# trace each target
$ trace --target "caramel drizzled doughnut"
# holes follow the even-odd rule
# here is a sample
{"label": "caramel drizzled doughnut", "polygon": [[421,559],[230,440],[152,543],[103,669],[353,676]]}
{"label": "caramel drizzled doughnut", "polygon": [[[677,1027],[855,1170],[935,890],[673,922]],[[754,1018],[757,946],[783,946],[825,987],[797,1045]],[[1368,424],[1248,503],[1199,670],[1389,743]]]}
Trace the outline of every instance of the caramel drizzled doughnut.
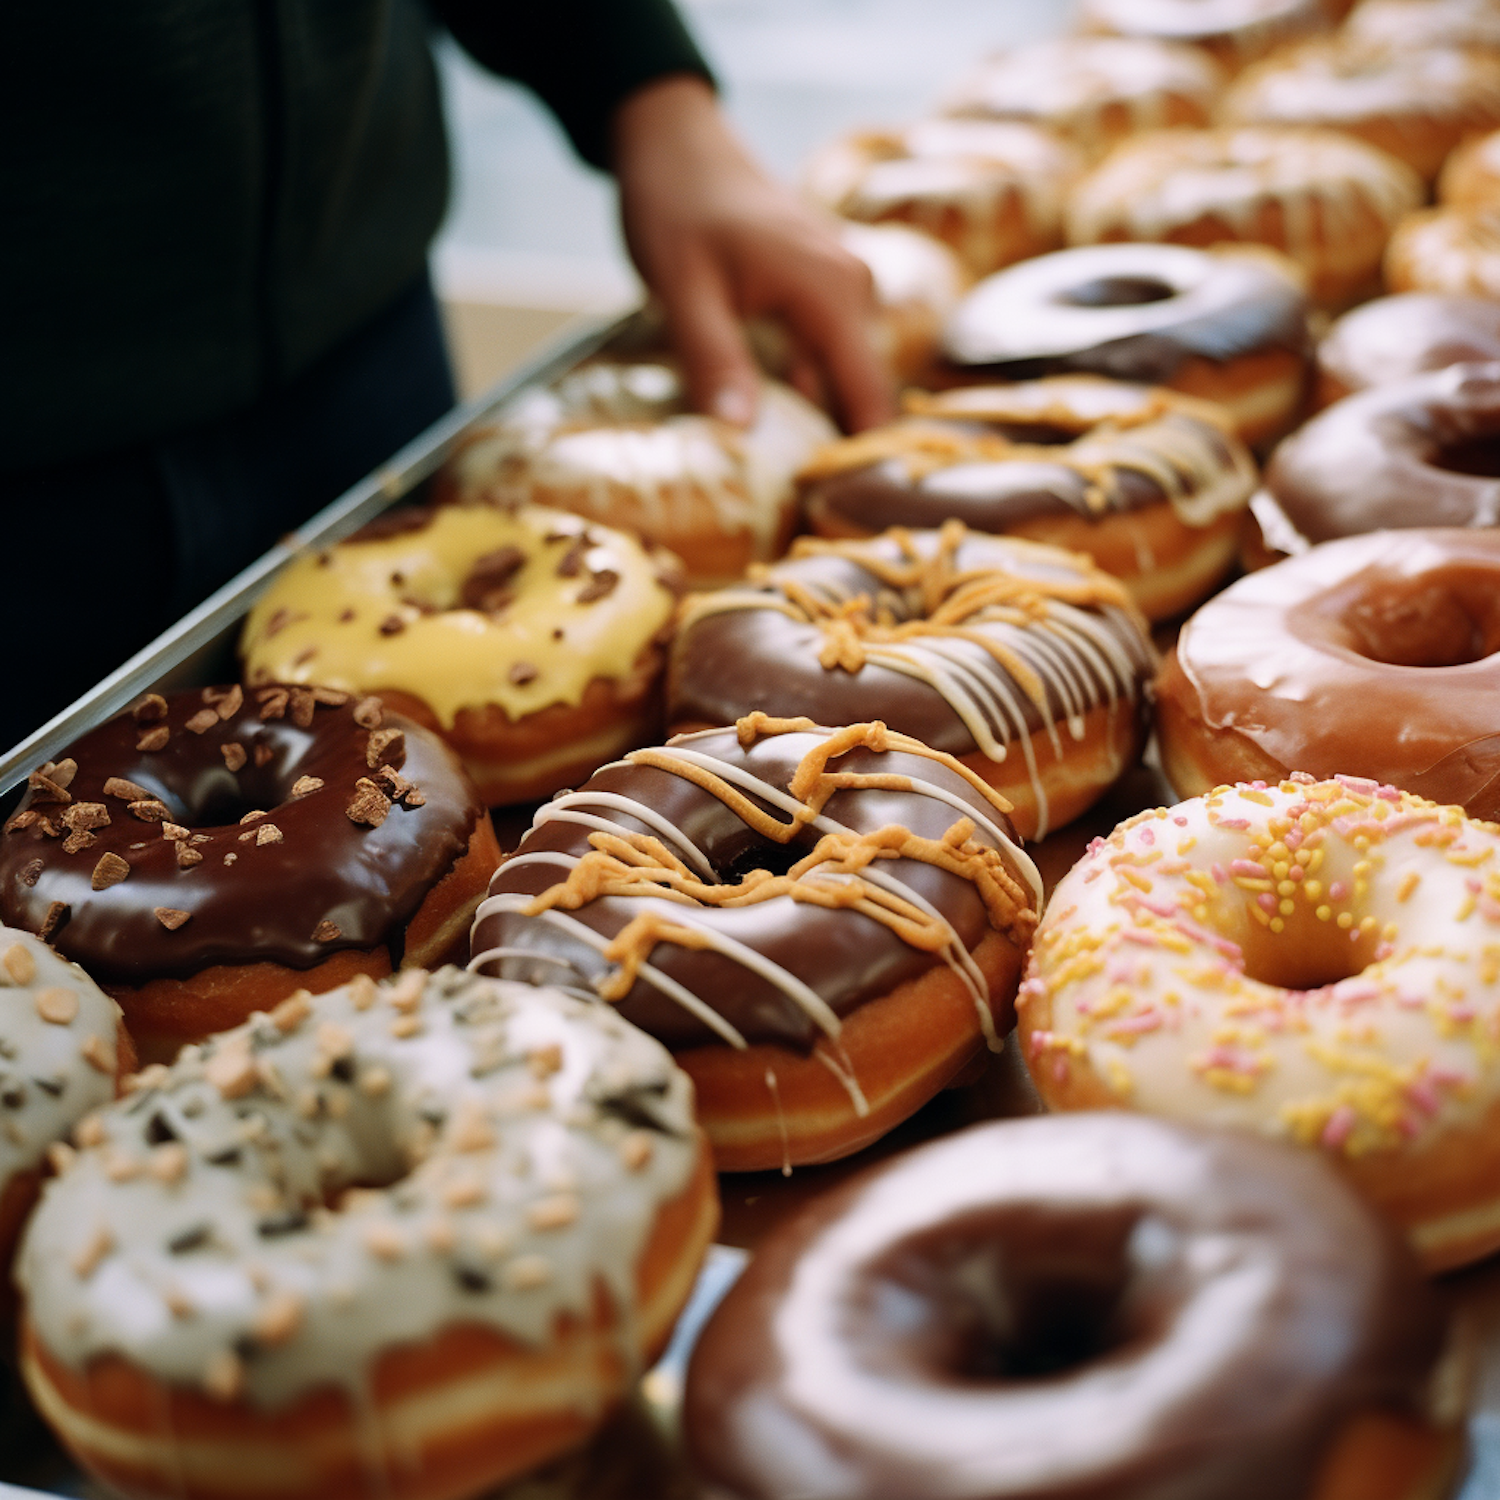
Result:
{"label": "caramel drizzled doughnut", "polygon": [[314,1499],[463,1500],[579,1441],[603,1420],[665,1341],[718,1220],[708,1151],[692,1119],[692,1088],[661,1047],[601,1007],[546,989],[487,980],[450,969],[298,997],[140,1077],[133,1095],[84,1122],[77,1158],[46,1191],[21,1253],[24,1375],[39,1408],[83,1466],[126,1495],[154,1500],[240,1500],[248,1494]]}
{"label": "caramel drizzled doughnut", "polygon": [[1435,177],[1450,152],[1465,136],[1500,126],[1500,56],[1456,48],[1391,49],[1341,36],[1313,41],[1275,53],[1246,71],[1236,81],[1223,101],[1223,120],[1239,125],[1315,127],[1344,131],[1403,160],[1429,182]]}
{"label": "caramel drizzled doughnut", "polygon": [[875,715],[895,729],[952,756],[1004,797],[1022,834],[1036,838],[1080,814],[1133,763],[1141,745],[1142,684],[1155,655],[1122,586],[1078,555],[1023,540],[970,533],[955,521],[938,532],[891,532],[867,541],[799,541],[791,557],[744,588],[694,597],[685,606],[669,669],[669,721],[677,732],[728,723],[757,707],[790,717],[821,711],[848,723]]}
{"label": "caramel drizzled doughnut", "polygon": [[1360,390],[1461,363],[1500,360],[1500,304],[1480,297],[1435,293],[1409,292],[1376,299],[1338,318],[1318,345],[1315,401],[1319,408]]}
{"label": "caramel drizzled doughnut", "polygon": [[1152,619],[1171,618],[1204,597],[1232,564],[1244,507],[1256,485],[1257,468],[1220,409],[1171,392],[1085,376],[1062,376],[1011,385],[966,387],[934,395],[909,393],[905,419],[819,449],[799,475],[811,524],[825,537],[867,536],[893,526],[932,528],[953,517],[978,530],[1020,536],[1080,551],[1127,585],[1136,604]]}
{"label": "caramel drizzled doughnut", "polygon": [[1313,543],[1385,529],[1403,530],[1427,526],[1492,527],[1500,521],[1500,363],[1464,363],[1377,386],[1339,401],[1308,422],[1276,451],[1251,506],[1269,545],[1283,553],[1300,553]]}
{"label": "caramel drizzled doughnut", "polygon": [[378,692],[390,705],[440,734],[453,747],[490,805],[535,799],[581,778],[601,762],[656,733],[661,639],[673,613],[681,574],[675,559],[624,534],[541,506],[445,506],[392,512],[341,544],[291,563],[250,611],[240,643],[247,680],[323,685],[352,693]]}
{"label": "caramel drizzled doughnut", "polygon": [[1309,347],[1306,300],[1290,264],[1254,249],[1230,248],[1207,252],[1183,246],[1110,244],[1065,250],[1011,267],[982,282],[960,305],[946,326],[944,349],[952,378],[981,382],[1022,380],[1065,373],[1094,373],[1120,380],[1165,387],[1215,402],[1228,410],[1243,441],[1260,449],[1293,424],[1302,398]]}
{"label": "caramel drizzled doughnut", "polygon": [[1223,782],[1255,778],[1275,780],[1295,769],[1326,777],[1344,770],[1445,802],[1462,804],[1472,817],[1500,819],[1500,674],[1492,654],[1500,648],[1500,532],[1425,530],[1379,533],[1332,542],[1238,581],[1200,610],[1185,626],[1157,684],[1158,726],[1164,766],[1182,794],[1202,793]]}
{"label": "caramel drizzled doughnut", "polygon": [[1238,241],[1265,245],[1286,254],[1303,269],[1313,301],[1338,309],[1379,291],[1381,257],[1396,222],[1423,202],[1423,181],[1404,161],[1339,131],[1266,127],[1210,129],[1148,132],[1125,142],[1078,184],[1071,196],[1067,216],[1067,236],[1072,245],[1111,241],[1164,241],[1200,247]]}
{"label": "caramel drizzled doughnut", "polygon": [[572,371],[548,388],[530,390],[501,410],[496,424],[472,430],[438,479],[439,495],[467,503],[554,506],[633,533],[680,556],[694,585],[704,587],[739,576],[750,562],[781,556],[797,519],[792,476],[809,451],[835,434],[831,421],[795,391],[778,381],[762,380],[756,419],[748,429],[689,410],[680,369],[665,360],[622,363],[601,360]]}
{"label": "caramel drizzled doughnut", "polygon": [[1488,1255],[1500,1245],[1500,1152],[1493,1126],[1500,1086],[1493,1041],[1500,1018],[1500,828],[1368,778],[1341,776],[1322,781],[1298,771],[1282,782],[1226,785],[1176,807],[1142,812],[1099,841],[1057,887],[1038,932],[1019,1006],[1023,1053],[1042,1097],[1054,1109],[1134,1108],[1175,1118],[1240,1126],[1322,1150],[1411,1242],[1431,1269],[1442,1270]]}
{"label": "caramel drizzled doughnut", "polygon": [[836,214],[859,222],[903,222],[947,242],[976,277],[1060,244],[1064,192],[1082,165],[1073,148],[1045,130],[1017,122],[928,118],[899,130],[863,132],[834,142],[817,152],[804,168],[803,185],[809,196]]}
{"label": "caramel drizzled doughnut", "polygon": [[1063,36],[1011,49],[990,58],[957,88],[944,107],[954,116],[1023,121],[1046,128],[1074,142],[1091,158],[1097,158],[1123,138],[1141,129],[1210,125],[1225,80],[1222,70],[1200,49],[1143,37]]}
{"label": "caramel drizzled doughnut", "polygon": [[1491,204],[1500,199],[1500,129],[1464,142],[1449,156],[1438,179],[1437,196],[1445,204],[1463,207]]}
{"label": "caramel drizzled doughnut", "polygon": [[1469,47],[1500,49],[1500,12],[1487,0],[1363,0],[1352,9],[1344,28],[1350,38],[1402,51],[1415,51],[1435,47]]}
{"label": "caramel drizzled doughnut", "polygon": [[508,977],[578,984],[669,1045],[697,1086],[699,1112],[722,1170],[749,1170],[834,1159],[867,1144],[914,1111],[1009,1028],[1009,1000],[1041,891],[1035,869],[1016,844],[1003,801],[953,759],[873,722],[833,730],[756,713],[732,728],[677,738],[664,747],[637,751],[539,810],[531,831],[497,873],[474,924],[472,966]]}
{"label": "caramel drizzled doughnut", "polygon": [[1229,69],[1236,69],[1283,44],[1327,30],[1344,6],[1315,0],[1084,0],[1077,17],[1083,31],[1151,38],[1199,46]]}
{"label": "caramel drizzled doughnut", "polygon": [[1397,226],[1387,247],[1384,268],[1386,284],[1391,291],[1421,291],[1500,298],[1500,202],[1435,207],[1408,214]]}
{"label": "caramel drizzled doughnut", "polygon": [[1195,1130],[1123,1114],[990,1122],[908,1152],[823,1195],[767,1240],[702,1332],[688,1372],[684,1422],[691,1452],[717,1494],[744,1500],[1215,1500],[1414,1500],[1447,1495],[1462,1466],[1461,1412],[1432,1398],[1450,1370],[1440,1306],[1397,1239],[1317,1160],[1240,1132]]}
{"label": "caramel drizzled doughnut", "polygon": [[181,1044],[225,1027],[301,988],[330,989],[360,972],[381,975],[400,963],[436,963],[463,950],[465,930],[500,853],[485,808],[445,746],[415,723],[339,691],[278,685],[246,691],[237,686],[146,698],[71,746],[64,759],[33,772],[25,797],[0,838],[0,919],[46,938],[118,999],[143,1060],[169,1060]]}

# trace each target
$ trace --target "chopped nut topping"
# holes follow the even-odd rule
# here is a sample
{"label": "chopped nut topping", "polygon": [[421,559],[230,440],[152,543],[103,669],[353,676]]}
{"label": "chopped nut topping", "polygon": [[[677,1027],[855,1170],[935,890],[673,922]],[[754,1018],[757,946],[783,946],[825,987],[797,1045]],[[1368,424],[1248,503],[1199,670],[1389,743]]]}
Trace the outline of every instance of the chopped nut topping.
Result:
{"label": "chopped nut topping", "polygon": [[561,1070],[563,1063],[562,1047],[558,1044],[553,1043],[546,1046],[534,1049],[527,1054],[527,1066],[533,1077],[539,1080],[543,1080]]}
{"label": "chopped nut topping", "polygon": [[347,985],[351,1002],[357,1011],[368,1010],[374,1003],[378,993],[374,980],[367,974],[360,973]]}
{"label": "chopped nut topping", "polygon": [[115,1073],[117,1061],[114,1049],[95,1034],[90,1033],[84,1040],[80,1047],[80,1054],[88,1064],[103,1074],[110,1075]]}
{"label": "chopped nut topping", "polygon": [[120,856],[112,852],[108,852],[101,856],[92,873],[91,886],[94,891],[100,891],[119,883],[127,878],[131,871],[130,865]]}
{"label": "chopped nut topping", "polygon": [[165,717],[169,708],[164,697],[155,693],[148,693],[131,709],[132,717],[139,723],[154,723]]}
{"label": "chopped nut topping", "polygon": [[294,1292],[285,1290],[274,1293],[262,1306],[251,1326],[252,1335],[260,1345],[273,1347],[286,1342],[296,1335],[302,1324],[305,1305],[303,1299]]}
{"label": "chopped nut topping", "polygon": [[130,803],[127,810],[138,819],[149,822],[164,822],[170,815],[169,809],[159,800],[150,798]]}
{"label": "chopped nut topping", "polygon": [[239,712],[244,703],[243,692],[239,684],[233,684],[225,691],[221,693],[213,689],[204,689],[204,701],[214,706],[221,721],[227,721]]}
{"label": "chopped nut topping", "polygon": [[191,716],[186,722],[184,727],[191,732],[201,735],[217,725],[220,721],[217,712],[210,708],[205,708]]}
{"label": "chopped nut topping", "polygon": [[48,940],[52,934],[62,926],[70,915],[70,907],[68,903],[55,901],[50,904],[35,934],[44,941]]}
{"label": "chopped nut topping", "polygon": [[370,778],[360,778],[356,784],[356,794],[346,808],[346,814],[353,823],[377,827],[384,822],[392,806],[392,802]]}
{"label": "chopped nut topping", "polygon": [[104,804],[99,802],[76,802],[62,814],[61,821],[68,828],[78,830],[88,830],[108,826],[111,821],[110,814]]}
{"label": "chopped nut topping", "polygon": [[317,701],[312,691],[305,687],[295,687],[290,690],[290,716],[297,727],[306,728],[311,726],[317,705]]}
{"label": "chopped nut topping", "polygon": [[291,789],[291,796],[296,799],[321,789],[325,783],[321,778],[310,776],[301,776],[293,785]]}
{"label": "chopped nut topping", "polygon": [[551,1264],[541,1256],[533,1255],[517,1256],[505,1266],[503,1276],[507,1288],[514,1291],[536,1290],[551,1281]]}
{"label": "chopped nut topping", "polygon": [[137,1159],[118,1150],[110,1149],[106,1154],[104,1166],[106,1176],[111,1182],[121,1183],[130,1181],[141,1175],[142,1165]]}
{"label": "chopped nut topping", "polygon": [[339,707],[348,703],[351,695],[345,691],[315,685],[311,690],[317,704],[332,707]]}
{"label": "chopped nut topping", "polygon": [[79,829],[73,831],[63,840],[62,847],[65,853],[71,854],[83,851],[97,842],[97,835],[87,830]]}
{"label": "chopped nut topping", "polygon": [[589,549],[590,544],[585,536],[581,534],[573,538],[558,564],[556,571],[558,577],[569,578],[577,576],[581,570],[583,556]]}
{"label": "chopped nut topping", "polygon": [[37,970],[34,957],[31,951],[20,942],[14,942],[6,948],[0,963],[12,982],[18,985],[28,985],[35,979]]}
{"label": "chopped nut topping", "polygon": [[165,819],[161,825],[161,832],[163,837],[169,840],[186,840],[190,834],[189,829]]}
{"label": "chopped nut topping", "polygon": [[276,753],[271,745],[259,743],[253,747],[253,763],[258,768],[263,767],[269,763]]}
{"label": "chopped nut topping", "polygon": [[428,975],[422,970],[410,968],[404,970],[387,986],[386,995],[389,1004],[398,1011],[408,1012],[419,1006],[425,990]]}
{"label": "chopped nut topping", "polygon": [[242,1392],[244,1384],[244,1369],[242,1361],[232,1350],[222,1349],[211,1356],[204,1370],[202,1380],[204,1390],[212,1397],[227,1402],[235,1400]]}
{"label": "chopped nut topping", "polygon": [[34,887],[45,867],[44,862],[40,859],[34,859],[22,867],[18,877],[23,885],[29,888]]}
{"label": "chopped nut topping", "polygon": [[527,1211],[527,1219],[532,1228],[539,1231],[564,1228],[574,1223],[579,1216],[580,1204],[575,1194],[561,1193],[534,1202]]}
{"label": "chopped nut topping", "polygon": [[181,1287],[174,1283],[168,1282],[162,1289],[163,1302],[174,1317],[185,1320],[196,1315],[197,1310],[196,1306]]}
{"label": "chopped nut topping", "polygon": [[482,1202],[485,1197],[485,1189],[483,1180],[478,1174],[466,1173],[455,1177],[445,1185],[442,1191],[442,1200],[447,1207],[458,1208],[474,1206]]}
{"label": "chopped nut topping", "polygon": [[130,802],[148,800],[153,796],[147,789],[134,782],[124,778],[111,776],[103,784],[103,794]]}
{"label": "chopped nut topping", "polygon": [[425,794],[418,789],[413,788],[404,794],[403,799],[405,807],[416,808],[425,805]]}
{"label": "chopped nut topping", "polygon": [[576,595],[576,602],[580,604],[590,604],[606,597],[615,589],[621,579],[619,573],[609,568],[592,573],[591,581]]}
{"label": "chopped nut topping", "polygon": [[456,1231],[451,1221],[445,1217],[439,1216],[430,1220],[423,1229],[423,1239],[430,1249],[439,1254],[446,1254],[455,1248],[457,1241]]}
{"label": "chopped nut topping", "polygon": [[79,1279],[88,1280],[97,1267],[114,1247],[113,1237],[107,1227],[99,1225],[72,1258],[72,1268]]}
{"label": "chopped nut topping", "polygon": [[371,1097],[379,1097],[389,1090],[392,1080],[391,1075],[386,1068],[378,1065],[362,1070],[359,1079],[359,1086],[362,1092]]}
{"label": "chopped nut topping", "polygon": [[257,846],[263,846],[269,844],[279,843],[283,841],[282,831],[275,824],[264,824],[259,827],[255,836],[255,842]]}
{"label": "chopped nut topping", "polygon": [[47,770],[39,770],[30,774],[28,781],[34,802],[66,804],[72,801],[71,795],[62,785],[47,774]]}
{"label": "chopped nut topping", "polygon": [[316,926],[311,935],[312,940],[319,942],[331,942],[336,941],[342,937],[342,932],[338,925],[330,919],[324,919]]}
{"label": "chopped nut topping", "polygon": [[41,815],[33,810],[27,809],[16,813],[5,823],[3,832],[7,834],[24,829],[37,823],[41,820]]}
{"label": "chopped nut topping", "polygon": [[383,636],[390,636],[400,633],[406,629],[406,623],[399,615],[391,614],[382,619],[378,627],[379,633]]}
{"label": "chopped nut topping", "polygon": [[154,914],[163,927],[170,931],[175,931],[188,921],[191,914],[185,910],[162,907],[155,907]]}
{"label": "chopped nut topping", "polygon": [[356,724],[363,728],[371,730],[380,727],[383,717],[384,706],[381,699],[372,695],[359,700],[353,711],[353,717]]}
{"label": "chopped nut topping", "polygon": [[270,1012],[270,1018],[279,1030],[288,1034],[296,1030],[306,1019],[311,1012],[311,993],[304,989],[299,989],[276,1005]]}
{"label": "chopped nut topping", "polygon": [[289,690],[283,688],[263,689],[257,696],[261,703],[259,718],[263,722],[284,717],[290,698]]}
{"label": "chopped nut topping", "polygon": [[174,1183],[182,1179],[186,1173],[189,1160],[186,1148],[180,1142],[168,1142],[155,1147],[148,1159],[147,1169],[150,1176],[165,1183]]}
{"label": "chopped nut topping", "polygon": [[239,824],[243,826],[256,823],[268,816],[268,813],[264,810],[253,810],[244,814],[239,820]]}
{"label": "chopped nut topping", "polygon": [[642,1170],[650,1161],[654,1153],[654,1141],[650,1132],[643,1130],[636,1130],[627,1135],[620,1143],[619,1152],[620,1158],[626,1168],[632,1172]]}
{"label": "chopped nut topping", "polygon": [[370,732],[366,753],[366,764],[372,769],[384,763],[397,768],[404,764],[406,752],[404,734],[400,729],[384,728]]}
{"label": "chopped nut topping", "polygon": [[160,1088],[171,1074],[165,1064],[153,1063],[133,1074],[127,1075],[122,1080],[122,1087],[126,1093],[134,1093],[142,1090]]}
{"label": "chopped nut topping", "polygon": [[209,1060],[205,1067],[205,1077],[225,1099],[240,1098],[254,1090],[258,1079],[258,1070],[247,1043],[241,1042],[236,1045],[221,1046]]}
{"label": "chopped nut topping", "polygon": [[143,732],[136,741],[136,749],[142,752],[155,753],[165,748],[170,739],[170,728],[163,723]]}
{"label": "chopped nut topping", "polygon": [[420,1033],[424,1027],[420,1016],[410,1014],[398,1016],[391,1024],[389,1029],[392,1036],[399,1039],[404,1039],[412,1037]]}
{"label": "chopped nut topping", "polygon": [[535,680],[539,674],[535,665],[525,661],[516,661],[510,668],[507,675],[510,682],[518,686],[524,686]]}
{"label": "chopped nut topping", "polygon": [[74,1128],[73,1134],[75,1142],[81,1147],[89,1148],[101,1145],[106,1138],[106,1131],[102,1114],[98,1110],[94,1110],[80,1120]]}
{"label": "chopped nut topping", "polygon": [[176,849],[176,862],[179,868],[190,868],[203,862],[203,854],[198,850],[183,844]]}
{"label": "chopped nut topping", "polygon": [[397,1260],[405,1254],[406,1246],[403,1238],[395,1227],[386,1223],[375,1222],[366,1227],[364,1237],[367,1248],[378,1258],[386,1260]]}
{"label": "chopped nut topping", "polygon": [[455,1151],[464,1152],[488,1150],[495,1145],[497,1136],[481,1108],[473,1107],[463,1110],[450,1133],[450,1141]]}
{"label": "chopped nut topping", "polygon": [[350,1055],[354,1047],[354,1035],[348,1028],[331,1021],[322,1021],[315,1031],[316,1044],[320,1051],[334,1060]]}
{"label": "chopped nut topping", "polygon": [[246,763],[248,757],[244,746],[236,740],[221,744],[219,748],[227,767],[232,773],[241,770]]}
{"label": "chopped nut topping", "polygon": [[47,1150],[47,1160],[54,1173],[60,1176],[70,1169],[76,1162],[77,1154],[67,1143],[59,1141],[51,1144]]}

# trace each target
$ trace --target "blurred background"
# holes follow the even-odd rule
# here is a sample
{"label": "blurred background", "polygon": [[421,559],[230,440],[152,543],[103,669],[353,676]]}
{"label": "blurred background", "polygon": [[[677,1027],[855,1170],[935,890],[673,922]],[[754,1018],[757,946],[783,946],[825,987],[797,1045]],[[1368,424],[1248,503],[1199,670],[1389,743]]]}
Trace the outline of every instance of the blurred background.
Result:
{"label": "blurred background", "polygon": [[[618,236],[612,183],[575,160],[561,130],[526,91],[487,74],[447,41],[439,50],[454,152],[453,201],[433,261],[461,386],[467,396],[485,387],[572,318],[629,308],[639,289]],[[976,61],[996,47],[1031,40],[1059,28],[1063,7],[1038,0],[745,0],[677,0],[717,75],[727,110],[762,161],[785,180],[795,181],[802,160],[815,146],[850,128],[901,122],[924,110]]]}

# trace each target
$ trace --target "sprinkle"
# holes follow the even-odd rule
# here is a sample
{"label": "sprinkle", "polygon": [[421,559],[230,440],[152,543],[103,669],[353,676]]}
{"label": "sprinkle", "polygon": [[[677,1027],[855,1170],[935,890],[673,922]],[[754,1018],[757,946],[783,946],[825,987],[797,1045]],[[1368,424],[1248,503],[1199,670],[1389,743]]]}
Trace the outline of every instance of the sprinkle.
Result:
{"label": "sprinkle", "polygon": [[69,1025],[78,1014],[79,1004],[76,992],[61,986],[38,991],[34,997],[34,1004],[37,1012],[43,1020],[56,1025]]}
{"label": "sprinkle", "polygon": [[283,1290],[273,1294],[262,1306],[251,1327],[252,1336],[263,1346],[273,1347],[284,1343],[293,1338],[302,1325],[305,1308],[304,1300],[294,1292]]}
{"label": "sprinkle", "polygon": [[359,1078],[359,1086],[362,1092],[371,1097],[379,1097],[389,1090],[392,1080],[391,1074],[382,1066],[377,1065],[363,1070]]}
{"label": "sprinkle", "polygon": [[396,1261],[405,1255],[406,1247],[404,1239],[396,1228],[389,1224],[378,1221],[367,1226],[364,1232],[364,1239],[367,1249],[378,1258],[387,1261]]}
{"label": "sprinkle", "polygon": [[148,1159],[147,1168],[149,1174],[157,1180],[170,1184],[181,1180],[186,1173],[189,1160],[186,1149],[180,1142],[167,1142],[155,1148]]}
{"label": "sprinkle", "polygon": [[457,1209],[474,1206],[482,1202],[485,1196],[485,1189],[483,1181],[477,1174],[466,1174],[456,1177],[444,1186],[442,1193],[442,1200],[446,1206]]}
{"label": "sprinkle", "polygon": [[396,1038],[403,1039],[410,1038],[420,1033],[424,1027],[420,1016],[410,1014],[397,1016],[391,1023],[389,1029],[391,1035]]}
{"label": "sprinkle", "polygon": [[243,1390],[244,1380],[244,1368],[241,1360],[231,1349],[218,1350],[209,1360],[202,1377],[203,1387],[209,1395],[226,1402],[235,1400]]}
{"label": "sprinkle", "polygon": [[563,1059],[561,1046],[555,1042],[544,1047],[535,1049],[528,1053],[526,1059],[529,1070],[534,1078],[543,1080],[562,1069]]}
{"label": "sprinkle", "polygon": [[237,1044],[220,1046],[205,1066],[205,1077],[225,1099],[240,1098],[254,1090],[258,1079],[258,1072],[255,1061],[249,1050],[248,1042],[240,1039]]}
{"label": "sprinkle", "polygon": [[543,1257],[536,1255],[526,1255],[517,1257],[506,1265],[503,1275],[506,1287],[514,1292],[538,1289],[549,1282],[552,1274],[550,1263]]}
{"label": "sprinkle", "polygon": [[96,1034],[90,1033],[80,1046],[80,1054],[87,1063],[103,1074],[111,1075],[116,1071],[117,1061],[113,1049]]}
{"label": "sprinkle", "polygon": [[1338,1149],[1344,1146],[1358,1121],[1353,1107],[1345,1103],[1338,1106],[1330,1116],[1320,1135],[1321,1144],[1330,1149]]}
{"label": "sprinkle", "polygon": [[619,1149],[620,1159],[627,1169],[633,1172],[642,1170],[651,1161],[655,1147],[654,1139],[651,1133],[645,1130],[635,1130],[628,1134],[621,1142]]}
{"label": "sprinkle", "polygon": [[537,1201],[527,1210],[527,1221],[534,1230],[542,1231],[567,1227],[576,1222],[581,1208],[577,1198],[573,1193],[562,1193]]}
{"label": "sprinkle", "polygon": [[310,992],[304,989],[299,989],[276,1005],[270,1013],[270,1019],[282,1033],[290,1033],[296,1030],[309,1015],[312,1009]]}

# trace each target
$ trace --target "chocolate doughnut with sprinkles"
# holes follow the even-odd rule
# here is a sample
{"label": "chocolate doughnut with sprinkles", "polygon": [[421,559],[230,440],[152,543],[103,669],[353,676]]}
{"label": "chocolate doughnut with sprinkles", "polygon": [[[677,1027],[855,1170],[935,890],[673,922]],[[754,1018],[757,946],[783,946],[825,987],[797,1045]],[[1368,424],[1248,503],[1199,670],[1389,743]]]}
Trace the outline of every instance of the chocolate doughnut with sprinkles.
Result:
{"label": "chocolate doughnut with sprinkles", "polygon": [[530,833],[497,873],[474,925],[472,966],[507,977],[572,984],[617,1004],[622,1014],[668,1044],[697,1087],[699,1111],[721,1170],[751,1170],[828,1160],[856,1151],[910,1114],[1010,1029],[1013,989],[1041,896],[1039,876],[1014,839],[1004,801],[951,757],[874,722],[832,729],[755,713],[732,728],[676,738],[666,746],[637,751],[539,810]]}
{"label": "chocolate doughnut with sprinkles", "polygon": [[168,1060],[182,1044],[226,1027],[302,988],[328,989],[361,972],[379,976],[399,964],[434,963],[463,952],[464,933],[500,853],[484,806],[449,750],[429,732],[368,699],[329,689],[268,685],[247,692],[237,685],[163,697],[149,693],[130,712],[97,728],[32,775],[22,803],[0,834],[0,920],[49,939],[119,1000],[143,1060]]}

